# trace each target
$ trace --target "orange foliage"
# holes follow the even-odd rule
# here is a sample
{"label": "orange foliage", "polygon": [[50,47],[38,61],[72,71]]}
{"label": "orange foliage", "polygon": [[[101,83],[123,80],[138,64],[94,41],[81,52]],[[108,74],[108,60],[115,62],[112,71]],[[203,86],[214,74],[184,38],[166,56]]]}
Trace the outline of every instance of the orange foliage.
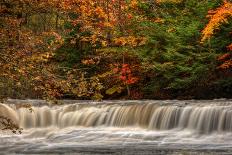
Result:
{"label": "orange foliage", "polygon": [[[201,41],[202,43],[213,36],[216,30],[219,30],[221,25],[225,23],[228,23],[228,19],[232,17],[232,2],[230,2],[225,0],[223,5],[222,5],[218,8],[214,10],[210,10],[207,17],[210,19],[208,23],[202,32],[202,36]],[[232,67],[232,55],[229,53],[225,53],[227,54],[221,55],[218,59],[218,61],[220,61],[223,63],[217,68],[220,69],[228,69]],[[227,46],[227,49],[231,51],[232,49],[232,44],[231,44]]]}
{"label": "orange foliage", "polygon": [[202,37],[201,42],[203,42],[210,38],[214,33],[216,29],[217,30],[221,28],[220,27],[223,23],[227,23],[228,22],[228,18],[232,17],[232,2],[224,1],[224,4],[215,10],[211,10],[207,13],[209,13],[207,17],[210,19],[208,24],[206,26],[202,32]]}
{"label": "orange foliage", "polygon": [[[72,4],[78,1],[65,1],[51,0],[33,1],[28,0],[24,1],[9,1],[9,4],[13,6],[8,8],[2,4],[2,8],[7,12],[11,12],[9,14],[5,13],[0,17],[1,23],[4,27],[0,29],[0,45],[4,52],[0,52],[0,80],[11,80],[14,86],[20,88],[25,86],[20,82],[28,82],[30,89],[40,96],[51,99],[62,97],[62,95],[66,93],[70,94],[71,93],[77,96],[91,96],[97,94],[96,98],[100,97],[99,92],[102,87],[97,77],[92,77],[88,79],[85,78],[84,74],[74,68],[72,69],[61,68],[52,61],[55,52],[63,43],[63,39],[59,33],[53,29],[49,29],[48,31],[38,32],[34,31],[23,25],[24,19],[17,17],[17,13],[20,14],[22,10],[20,7],[27,5],[32,6],[35,14],[37,13],[60,9],[61,10],[68,9],[72,9]],[[79,1],[80,3],[84,4],[87,2]],[[18,5],[22,3],[26,5]],[[76,10],[80,11],[77,7]]]}
{"label": "orange foliage", "polygon": [[227,53],[223,55],[218,58],[218,60],[222,62],[222,64],[218,67],[216,68],[221,69],[227,69],[232,68],[232,54]]}
{"label": "orange foliage", "polygon": [[223,55],[220,56],[220,58],[219,56],[217,60],[221,61],[225,61],[227,59],[231,57],[231,54],[227,53]]}
{"label": "orange foliage", "polygon": [[219,69],[227,69],[232,68],[232,60],[228,60],[226,61],[221,65],[217,68]]}
{"label": "orange foliage", "polygon": [[[133,15],[129,9],[135,9],[137,6],[139,1],[137,0],[125,1],[127,0],[90,0],[86,1],[80,0],[71,0],[61,4],[64,6],[60,5],[60,8],[64,9],[65,12],[76,12],[79,16],[75,19],[70,19],[74,25],[82,24],[81,31],[85,32],[86,31],[91,32],[91,36],[83,36],[80,38],[82,41],[89,42],[93,45],[100,43],[104,47],[109,45],[113,40],[112,44],[120,44],[120,46],[131,44],[130,45],[134,46],[144,41],[143,37],[139,36],[134,36],[128,28],[133,20]],[[136,39],[138,43],[133,42]],[[121,35],[123,33],[123,39]],[[120,31],[121,34],[118,33]],[[123,41],[116,41],[121,40]]]}
{"label": "orange foliage", "polygon": [[[42,0],[38,1],[26,0],[21,1],[9,0],[10,7],[4,6],[5,4],[1,5],[0,13],[4,15],[0,19],[4,27],[0,29],[0,48],[5,51],[0,53],[0,69],[1,78],[10,79],[18,87],[23,87],[21,80],[28,81],[35,92],[46,97],[59,98],[65,93],[71,94],[70,92],[79,96],[88,96],[96,94],[100,97],[99,92],[102,87],[96,76],[86,79],[84,74],[76,68],[59,68],[59,66],[53,62],[54,52],[65,42],[57,29],[42,29],[43,33],[40,31],[34,30],[24,23],[26,21],[26,17],[17,17],[21,14],[30,16],[34,14],[41,15],[55,13],[61,14],[74,26],[81,25],[80,32],[90,32],[88,36],[80,36],[80,38],[72,38],[70,43],[76,44],[78,40],[92,44],[94,48],[98,43],[103,47],[112,45],[121,46],[139,46],[145,44],[146,38],[142,36],[137,36],[130,30],[130,26],[134,18],[132,9],[134,9],[138,6],[139,0],[132,0],[130,1],[124,0]],[[134,77],[129,73],[130,67],[124,65],[120,73],[122,75],[121,80],[129,85],[135,83],[138,79]],[[97,64],[98,60],[87,58],[82,60],[82,64],[87,65]],[[79,15],[74,19],[69,17],[70,12]],[[67,29],[67,33],[71,31]]]}

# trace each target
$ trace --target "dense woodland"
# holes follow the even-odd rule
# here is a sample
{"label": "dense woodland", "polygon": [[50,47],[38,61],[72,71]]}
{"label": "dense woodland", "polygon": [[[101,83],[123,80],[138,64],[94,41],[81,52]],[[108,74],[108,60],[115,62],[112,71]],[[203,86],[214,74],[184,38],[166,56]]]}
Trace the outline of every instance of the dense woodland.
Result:
{"label": "dense woodland", "polygon": [[0,7],[0,98],[30,98],[59,99],[92,99],[96,100],[107,99],[199,99],[228,98],[232,97],[232,2],[219,0],[88,0],[1,0]]}

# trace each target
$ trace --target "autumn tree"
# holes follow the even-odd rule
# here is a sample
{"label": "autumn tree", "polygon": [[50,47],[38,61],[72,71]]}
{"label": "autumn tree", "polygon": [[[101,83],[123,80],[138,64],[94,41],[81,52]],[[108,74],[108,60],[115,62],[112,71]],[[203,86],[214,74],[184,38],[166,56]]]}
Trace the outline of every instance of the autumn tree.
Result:
{"label": "autumn tree", "polygon": [[[0,55],[0,84],[2,97],[43,98],[57,99],[68,98],[93,99],[127,97],[127,93],[132,98],[137,95],[141,98],[164,98],[182,96],[189,98],[200,95],[201,90],[214,89],[215,83],[220,79],[216,69],[229,71],[231,67],[231,55],[229,51],[231,48],[230,32],[231,2],[227,1],[220,6],[222,0],[211,1],[189,0],[159,0],[155,1],[145,0],[44,0],[37,1],[26,0],[2,0],[1,4]],[[198,42],[203,28],[202,42]],[[219,7],[208,13],[208,18],[205,18],[207,11]],[[118,68],[117,72],[113,71]]]}
{"label": "autumn tree", "polygon": [[[64,94],[72,93],[78,96],[89,96],[95,94],[95,86],[98,93],[101,87],[96,87],[99,85],[95,77],[85,78],[83,72],[77,69],[68,69],[60,67],[52,59],[55,53],[56,49],[60,47],[63,43],[63,39],[59,33],[57,27],[62,27],[62,25],[58,25],[58,19],[55,20],[55,26],[51,27],[46,25],[52,25],[51,23],[45,24],[49,19],[53,18],[53,13],[65,9],[68,2],[59,3],[58,1],[18,1],[10,0],[1,2],[1,27],[1,56],[0,67],[2,68],[1,73],[1,80],[3,87],[13,88],[13,93],[21,92],[25,91],[24,94],[27,94],[31,97],[36,97],[53,98],[51,99],[59,98]],[[38,15],[43,22],[42,28],[39,32],[37,25],[33,27],[34,20],[38,20],[39,24]],[[4,86],[6,82],[12,84],[10,85]],[[25,92],[30,90],[29,94]],[[64,18],[67,15],[63,14]]]}
{"label": "autumn tree", "polygon": [[[226,1],[224,1],[224,2],[221,6],[214,10],[210,10],[208,13],[209,22],[208,23],[202,32],[202,37],[201,41],[204,42],[205,42],[208,40],[220,30],[222,25],[231,23],[232,13],[232,2]],[[232,56],[231,52],[224,54],[217,59],[223,63],[217,68],[224,69],[232,68]],[[232,43],[231,43],[227,45],[227,47],[228,51],[232,51]]]}

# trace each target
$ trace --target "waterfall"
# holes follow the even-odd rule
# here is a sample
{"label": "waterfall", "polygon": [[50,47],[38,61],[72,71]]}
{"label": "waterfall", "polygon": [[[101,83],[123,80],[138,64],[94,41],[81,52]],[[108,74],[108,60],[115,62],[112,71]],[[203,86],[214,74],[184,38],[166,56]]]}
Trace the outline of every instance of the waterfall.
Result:
{"label": "waterfall", "polygon": [[0,104],[0,111],[1,115],[7,116],[20,125],[24,129],[36,128],[53,127],[64,128],[73,126],[94,127],[104,126],[105,127],[137,127],[144,128],[148,130],[164,130],[179,129],[181,130],[186,129],[195,131],[201,133],[208,134],[212,132],[223,132],[232,131],[232,104],[186,104],[188,105],[180,104],[160,104],[156,102],[155,103],[151,102],[142,103],[127,104],[77,104],[79,103],[57,106],[48,106],[44,105],[40,106],[34,106],[32,112],[25,108],[15,108],[18,106],[12,105]]}

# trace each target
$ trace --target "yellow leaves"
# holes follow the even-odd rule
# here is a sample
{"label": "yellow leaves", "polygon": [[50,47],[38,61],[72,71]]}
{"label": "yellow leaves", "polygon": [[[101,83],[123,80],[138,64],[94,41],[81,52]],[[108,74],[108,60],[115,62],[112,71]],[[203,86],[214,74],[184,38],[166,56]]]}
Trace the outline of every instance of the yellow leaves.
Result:
{"label": "yellow leaves", "polygon": [[18,72],[22,74],[26,73],[25,72],[24,70],[20,68],[19,70],[18,68]]}
{"label": "yellow leaves", "polygon": [[[64,43],[64,38],[60,34],[69,33],[67,31],[63,31],[63,24],[60,24],[60,20],[64,22],[72,20],[71,18],[65,19],[58,18],[57,25],[61,33],[56,32],[48,27],[50,27],[50,23],[56,22],[55,15],[51,20],[47,21],[48,14],[48,10],[55,13],[65,18],[71,13],[80,15],[73,21],[74,25],[80,24],[84,25],[80,29],[81,32],[89,31],[92,35],[85,38],[81,38],[83,42],[82,43],[86,41],[92,44],[102,44],[102,46],[107,46],[104,30],[106,28],[113,28],[114,26],[112,22],[106,20],[107,16],[105,6],[102,1],[88,0],[89,1],[81,0],[58,0],[36,1],[34,2],[25,0],[32,6],[33,12],[30,12],[29,23],[24,27],[23,23],[13,15],[6,18],[2,23],[6,25],[3,29],[0,29],[0,38],[2,45],[6,46],[6,50],[0,55],[1,60],[0,65],[0,74],[14,82],[15,87],[29,88],[37,95],[41,97],[42,95],[46,97],[53,98],[61,97],[64,93],[73,96],[88,97],[92,96],[96,99],[102,98],[100,91],[102,87],[98,77],[85,77],[79,69],[70,68],[66,70],[59,70],[55,61],[50,61],[54,55],[54,51]],[[96,64],[100,61],[97,59],[85,58],[82,62],[83,64],[90,65]],[[42,23],[40,21],[44,16],[43,23],[47,26],[40,30],[41,26],[35,26],[30,23]],[[80,38],[78,37],[72,40],[72,44],[77,44]],[[113,17],[113,13],[110,9],[109,15],[111,20]],[[36,14],[43,16],[40,19],[33,15]],[[48,29],[51,31],[46,32],[40,32]],[[35,28],[28,27],[28,24]],[[25,85],[26,82],[29,86]],[[39,13],[43,12],[42,15]]]}
{"label": "yellow leaves", "polygon": [[98,75],[99,78],[106,78],[112,75],[114,73],[111,71],[109,71]]}
{"label": "yellow leaves", "polygon": [[90,65],[96,64],[94,63],[96,62],[92,59],[87,59],[80,61],[83,63],[81,64]]}
{"label": "yellow leaves", "polygon": [[140,46],[145,44],[147,40],[145,37],[139,37],[129,36],[127,37],[123,37],[115,38],[114,41],[115,44],[120,46],[124,46],[128,45],[126,46],[131,46],[135,47],[136,46]]}
{"label": "yellow leaves", "polygon": [[99,63],[100,62],[100,58],[96,56],[97,57],[88,58],[82,59],[81,62],[82,64],[87,65],[94,65],[95,63],[95,65]]}
{"label": "yellow leaves", "polygon": [[103,97],[103,95],[99,93],[94,94],[91,98],[92,100],[101,101]]}
{"label": "yellow leaves", "polygon": [[183,2],[183,0],[156,0],[157,3],[176,3],[177,4]]}
{"label": "yellow leaves", "polygon": [[96,76],[94,76],[90,78],[86,78],[84,74],[80,74],[82,75],[72,84],[75,85],[70,88],[70,91],[79,97],[87,97],[91,96],[94,99],[98,100],[102,98],[103,97],[100,92],[103,87],[101,83],[100,82],[99,78]]}
{"label": "yellow leaves", "polygon": [[121,93],[124,88],[119,85],[120,86],[116,86],[116,85],[106,90],[106,94],[111,95],[117,92],[117,93]]}
{"label": "yellow leaves", "polygon": [[88,42],[92,44],[94,46],[100,41],[101,41],[100,37],[101,35],[96,33],[88,37],[81,37],[81,41],[84,42]]}
{"label": "yellow leaves", "polygon": [[81,12],[85,12],[86,11],[86,7],[82,5],[81,7],[80,5],[80,10]]}
{"label": "yellow leaves", "polygon": [[174,28],[170,28],[166,31],[170,33],[177,31],[176,30],[175,28]]}
{"label": "yellow leaves", "polygon": [[138,0],[131,0],[129,6],[133,8],[136,8],[138,5]]}
{"label": "yellow leaves", "polygon": [[[144,37],[139,37],[133,36],[132,30],[128,29],[130,25],[134,18],[133,13],[130,9],[135,9],[138,5],[140,1],[136,0],[125,1],[119,0],[106,1],[98,0],[90,0],[86,1],[80,0],[73,0],[75,1],[70,1],[63,5],[68,5],[73,9],[65,12],[70,12],[74,10],[79,16],[75,19],[70,19],[72,24],[75,26],[78,22],[82,25],[80,29],[81,32],[89,32],[92,34],[89,36],[85,36],[80,38],[82,42],[86,42],[91,43],[92,46],[95,47],[100,44],[103,47],[107,47],[109,43],[115,44],[119,46],[140,46],[145,44],[146,40]],[[128,36],[126,37],[121,37],[115,36],[119,33],[119,29],[126,32]],[[158,21],[155,22],[163,22],[162,20]],[[143,18],[138,20],[144,20]],[[71,43],[75,43],[74,41]],[[141,18],[143,17],[138,17]]]}
{"label": "yellow leaves", "polygon": [[101,41],[102,48],[103,47],[107,47],[107,41]]}
{"label": "yellow leaves", "polygon": [[40,81],[42,81],[42,77],[40,76],[35,76],[37,77],[33,78],[33,80]]}
{"label": "yellow leaves", "polygon": [[157,18],[153,20],[155,23],[159,23],[163,24],[165,21],[165,20],[161,18]]}
{"label": "yellow leaves", "polygon": [[104,9],[98,6],[97,8],[96,6],[95,12],[99,18],[106,18],[106,13],[102,10]]}
{"label": "yellow leaves", "polygon": [[33,55],[30,59],[31,62],[41,63],[44,62],[48,62],[51,57],[53,57],[54,53],[49,52],[46,52],[42,53],[38,53]]}
{"label": "yellow leaves", "polygon": [[96,91],[100,91],[103,87],[101,83],[100,82],[99,78],[96,76],[94,76],[90,78],[90,85],[91,85],[90,89],[92,89]]}
{"label": "yellow leaves", "polygon": [[103,22],[104,27],[108,27],[113,28],[113,24],[109,22],[105,22],[104,24]]}
{"label": "yellow leaves", "polygon": [[114,39],[114,41],[116,45],[125,46],[127,43],[127,39],[125,37],[122,37]]}
{"label": "yellow leaves", "polygon": [[214,34],[215,30],[221,29],[220,28],[220,27],[223,23],[227,23],[228,22],[228,18],[232,17],[232,2],[229,2],[225,1],[224,4],[215,10],[210,10],[207,17],[210,18],[210,19],[208,23],[205,28],[204,28],[202,32],[202,36],[201,41],[202,43],[208,39]]}
{"label": "yellow leaves", "polygon": [[81,41],[85,42],[89,42],[90,41],[89,37],[83,37],[82,36]]}

